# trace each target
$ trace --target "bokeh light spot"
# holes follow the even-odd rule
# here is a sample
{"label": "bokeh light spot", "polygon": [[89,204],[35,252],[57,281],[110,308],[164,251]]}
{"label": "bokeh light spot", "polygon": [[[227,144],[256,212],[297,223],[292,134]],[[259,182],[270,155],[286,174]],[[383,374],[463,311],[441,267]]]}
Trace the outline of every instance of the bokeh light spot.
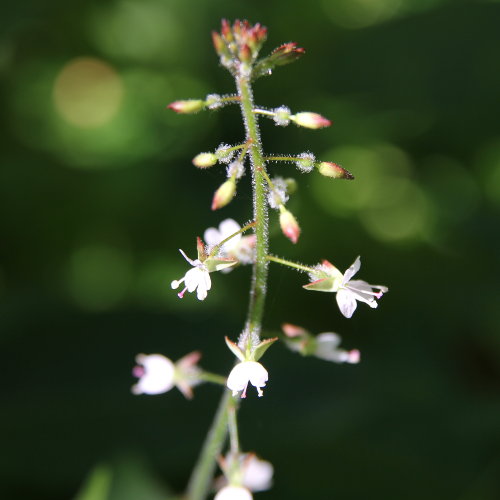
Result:
{"label": "bokeh light spot", "polygon": [[73,125],[82,128],[93,128],[102,126],[111,121],[118,111],[124,94],[123,84],[119,75],[108,63],[94,58],[82,57],[73,60],[66,64],[57,77],[54,85],[53,96],[55,107],[62,118]]}
{"label": "bokeh light spot", "polygon": [[93,310],[108,310],[115,306],[127,294],[132,277],[132,268],[130,258],[124,251],[104,245],[90,245],[79,248],[70,258],[67,271],[67,284],[71,295],[77,304],[84,309]]}

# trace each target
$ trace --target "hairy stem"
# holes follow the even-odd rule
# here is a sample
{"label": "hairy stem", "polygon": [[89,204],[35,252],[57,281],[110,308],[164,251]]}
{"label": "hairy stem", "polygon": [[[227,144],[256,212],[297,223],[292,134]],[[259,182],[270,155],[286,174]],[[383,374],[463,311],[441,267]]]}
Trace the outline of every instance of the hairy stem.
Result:
{"label": "hairy stem", "polygon": [[[237,76],[236,81],[249,151],[252,168],[253,202],[254,222],[242,228],[241,233],[253,225],[256,236],[256,258],[253,269],[249,306],[247,316],[246,328],[248,345],[260,335],[267,286],[268,264],[267,254],[268,246],[268,218],[266,194],[266,173],[256,116],[253,112],[253,97],[249,76]],[[210,429],[189,483],[186,496],[190,500],[204,500],[208,495],[215,467],[216,458],[220,454],[228,433],[228,416],[231,411],[233,438],[233,449],[237,443],[236,422],[236,415],[237,405],[231,395],[229,390],[225,390],[212,425]]]}
{"label": "hairy stem", "polygon": [[267,286],[268,264],[266,257],[268,246],[268,233],[267,228],[268,220],[265,179],[266,174],[257,119],[253,111],[253,97],[249,76],[238,76],[236,80],[239,94],[241,98],[240,104],[245,127],[246,139],[251,142],[249,151],[252,167],[253,199],[254,220],[256,224],[254,229],[256,236],[256,259],[254,264],[247,321],[248,341],[255,335],[259,336],[261,327]]}

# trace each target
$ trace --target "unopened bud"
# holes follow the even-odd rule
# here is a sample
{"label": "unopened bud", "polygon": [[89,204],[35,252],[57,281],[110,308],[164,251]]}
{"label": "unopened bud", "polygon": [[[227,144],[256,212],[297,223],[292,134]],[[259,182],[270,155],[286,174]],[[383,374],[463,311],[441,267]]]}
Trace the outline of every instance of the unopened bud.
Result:
{"label": "unopened bud", "polygon": [[221,208],[225,206],[231,201],[235,194],[236,190],[236,184],[234,179],[230,178],[221,185],[217,190],[214,195],[212,202],[211,209],[216,210]]}
{"label": "unopened bud", "polygon": [[178,113],[185,114],[195,113],[200,111],[204,109],[205,105],[205,101],[201,100],[189,99],[191,100],[181,100],[170,103],[167,107]]}
{"label": "unopened bud", "polygon": [[344,179],[353,180],[354,176],[348,171],[339,165],[335,163],[331,162],[321,162],[318,166],[319,173],[327,177],[338,179]]}
{"label": "unopened bud", "polygon": [[216,164],[218,160],[217,156],[215,154],[211,153],[200,153],[194,158],[193,158],[192,162],[196,167],[201,168],[207,168],[212,166]]}
{"label": "unopened bud", "polygon": [[227,48],[225,43],[219,33],[215,31],[212,31],[212,39],[214,47],[218,55],[221,55],[227,51]]}
{"label": "unopened bud", "polygon": [[282,65],[287,64],[293,62],[305,53],[305,51],[303,48],[297,47],[297,44],[293,42],[282,45],[274,50],[269,57],[271,58],[274,65]]}
{"label": "unopened bud", "polygon": [[297,125],[308,128],[313,129],[318,129],[330,126],[332,122],[321,115],[317,113],[309,112],[301,112],[290,117]]}
{"label": "unopened bud", "polygon": [[297,243],[299,236],[301,231],[296,219],[288,210],[281,206],[280,211],[280,225],[283,233],[293,244]]}
{"label": "unopened bud", "polygon": [[240,48],[238,56],[241,62],[251,62],[252,58],[252,52],[250,48],[247,44],[243,44]]}

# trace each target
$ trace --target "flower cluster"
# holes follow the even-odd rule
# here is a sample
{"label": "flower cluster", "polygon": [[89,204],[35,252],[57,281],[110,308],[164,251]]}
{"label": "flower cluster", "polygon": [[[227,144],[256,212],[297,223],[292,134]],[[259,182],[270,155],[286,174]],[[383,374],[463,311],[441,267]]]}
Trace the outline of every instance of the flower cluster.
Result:
{"label": "flower cluster", "polygon": [[[197,241],[197,258],[191,259],[183,250],[179,251],[190,267],[181,278],[171,282],[172,289],[180,289],[179,298],[195,292],[199,301],[205,300],[212,287],[211,273],[219,271],[225,275],[241,265],[251,264],[253,268],[247,321],[236,343],[225,337],[226,344],[237,360],[226,376],[206,372],[197,365],[201,354],[195,351],[174,362],[160,354],[138,354],[133,374],[138,379],[131,389],[134,394],[162,394],[176,387],[189,399],[193,396],[193,387],[206,380],[225,386],[226,397],[205,445],[195,474],[206,475],[193,483],[206,483],[205,496],[210,482],[208,465],[222,451],[224,432],[214,431],[226,423],[230,443],[225,456],[218,459],[224,476],[214,482],[215,500],[252,500],[254,492],[268,490],[272,485],[273,466],[253,454],[240,451],[236,416],[239,402],[255,389],[258,397],[262,397],[271,376],[260,360],[267,350],[278,338],[261,338],[262,322],[267,286],[268,264],[274,262],[309,274],[310,282],[302,287],[308,290],[334,293],[342,315],[351,319],[359,301],[375,308],[388,287],[353,279],[361,265],[360,257],[343,273],[327,260],[311,267],[269,254],[269,207],[277,213],[282,234],[296,245],[303,230],[288,205],[298,181],[285,175],[272,175],[272,163],[283,162],[299,176],[315,172],[330,179],[354,180],[354,176],[338,163],[317,160],[316,155],[307,149],[301,153],[266,156],[260,143],[259,116],[273,120],[276,126],[285,127],[291,123],[307,129],[320,130],[333,125],[331,120],[313,111],[292,112],[286,104],[267,108],[256,105],[253,100],[252,82],[261,77],[268,76],[277,68],[297,60],[306,52],[293,42],[283,44],[264,57],[259,55],[267,36],[267,29],[260,25],[238,20],[233,23],[223,20],[220,31],[212,33],[212,40],[221,64],[235,79],[237,95],[208,94],[205,98],[176,100],[168,105],[169,109],[181,115],[194,114],[204,110],[218,111],[228,105],[240,105],[246,136],[236,144],[220,143],[218,147],[198,154],[191,161],[200,171],[214,167],[222,171],[223,181],[215,191],[210,206],[212,210],[224,209],[236,196],[239,182],[251,177],[253,218],[241,227],[233,218],[225,218],[217,227],[209,227]],[[329,362],[355,364],[360,362],[360,352],[356,349],[347,350],[341,347],[341,337],[331,330],[314,335],[302,327],[285,322],[280,338],[288,348],[305,356],[312,356]],[[185,498],[199,497],[188,491]]]}

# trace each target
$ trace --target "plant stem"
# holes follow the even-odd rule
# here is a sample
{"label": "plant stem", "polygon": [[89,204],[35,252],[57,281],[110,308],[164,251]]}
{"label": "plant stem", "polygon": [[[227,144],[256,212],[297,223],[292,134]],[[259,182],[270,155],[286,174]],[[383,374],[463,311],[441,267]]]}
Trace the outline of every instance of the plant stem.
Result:
{"label": "plant stem", "polygon": [[[268,264],[267,254],[268,246],[268,233],[267,229],[268,219],[265,178],[266,174],[257,120],[253,112],[253,99],[249,76],[239,75],[236,79],[241,108],[252,167],[253,202],[254,222],[242,228],[241,233],[253,225],[256,236],[256,259],[254,263],[246,328],[248,345],[260,335],[267,286]],[[232,410],[235,426],[237,404],[232,397],[230,391],[226,389],[209,432],[188,485],[186,496],[188,500],[204,500],[208,494],[214,471],[216,458],[220,454],[228,432],[228,414]]]}
{"label": "plant stem", "polygon": [[208,432],[197,463],[189,481],[186,493],[186,499],[191,500],[201,500],[205,499],[210,489],[213,476],[216,464],[215,460],[220,454],[227,435],[228,425],[228,410],[232,400],[231,391],[225,388],[211,427]]}
{"label": "plant stem", "polygon": [[297,270],[302,271],[309,273],[318,273],[318,270],[308,266],[305,266],[301,264],[292,261],[286,260],[272,255],[268,255],[266,256],[267,260],[274,262],[293,268]]}
{"label": "plant stem", "polygon": [[256,259],[254,264],[246,328],[248,333],[248,342],[251,342],[251,337],[260,335],[267,286],[268,264],[266,257],[268,246],[268,234],[267,230],[268,218],[265,179],[266,174],[258,125],[256,116],[253,111],[253,96],[249,76],[239,75],[236,79],[239,94],[241,98],[240,103],[245,129],[247,141],[251,141],[249,151],[252,168],[253,200],[254,220],[256,224],[254,229],[256,236]]}

